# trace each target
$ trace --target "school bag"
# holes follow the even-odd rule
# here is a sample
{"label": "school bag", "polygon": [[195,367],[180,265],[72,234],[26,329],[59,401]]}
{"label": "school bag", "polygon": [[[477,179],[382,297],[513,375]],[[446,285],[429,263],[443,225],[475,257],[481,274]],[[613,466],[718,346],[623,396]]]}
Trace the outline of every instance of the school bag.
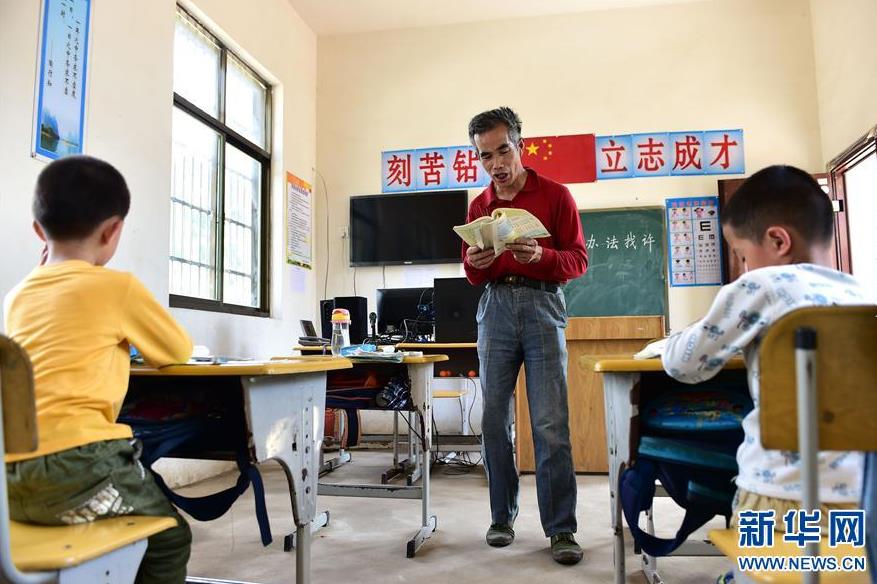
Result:
{"label": "school bag", "polygon": [[[702,385],[696,387],[680,385],[643,404],[641,408],[641,438],[635,462],[622,473],[619,487],[622,510],[637,548],[655,557],[667,556],[680,546],[688,536],[716,515],[722,515],[728,523],[732,514],[731,505],[735,490],[734,479],[737,473],[736,451],[743,438],[741,421],[754,407],[748,394],[737,389]],[[651,508],[658,480],[676,504],[685,509],[683,521],[673,539],[661,538],[647,533],[639,527],[639,514]]]}

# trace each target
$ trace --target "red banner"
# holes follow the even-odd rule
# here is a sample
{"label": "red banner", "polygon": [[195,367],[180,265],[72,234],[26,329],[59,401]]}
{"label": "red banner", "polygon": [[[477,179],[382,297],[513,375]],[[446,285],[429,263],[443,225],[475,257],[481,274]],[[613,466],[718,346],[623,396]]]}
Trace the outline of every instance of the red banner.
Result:
{"label": "red banner", "polygon": [[534,169],[538,173],[558,182],[566,184],[594,182],[596,178],[595,157],[595,136],[591,134],[571,135],[523,138],[524,147],[521,157],[523,165]]}

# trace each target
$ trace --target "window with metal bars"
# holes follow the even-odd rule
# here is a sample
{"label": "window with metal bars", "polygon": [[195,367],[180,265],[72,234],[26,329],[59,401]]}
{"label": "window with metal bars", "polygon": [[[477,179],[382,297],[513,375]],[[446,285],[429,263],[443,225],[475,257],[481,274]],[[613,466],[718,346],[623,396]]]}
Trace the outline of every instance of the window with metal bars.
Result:
{"label": "window with metal bars", "polygon": [[169,272],[170,306],[261,316],[268,316],[269,181],[270,173],[270,86],[184,9],[178,6],[175,26],[172,140],[172,168]]}

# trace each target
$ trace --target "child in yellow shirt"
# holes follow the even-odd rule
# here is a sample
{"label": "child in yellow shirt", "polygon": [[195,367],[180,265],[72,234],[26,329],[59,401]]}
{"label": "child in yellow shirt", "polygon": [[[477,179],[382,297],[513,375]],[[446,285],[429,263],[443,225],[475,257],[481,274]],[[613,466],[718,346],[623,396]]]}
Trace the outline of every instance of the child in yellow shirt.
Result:
{"label": "child in yellow shirt", "polygon": [[178,526],[151,537],[136,580],[140,583],[184,584],[192,532],[140,463],[131,428],[115,421],[127,390],[130,364],[128,344],[134,344],[152,366],[187,362],[193,346],[186,332],[134,275],[104,268],[116,251],[130,204],[130,194],[122,174],[108,163],[88,156],[70,156],[50,163],[39,175],[33,200],[34,228],[46,245],[43,262],[4,298],[4,314],[7,334],[25,349],[31,360],[34,372],[39,445],[35,452],[6,456],[11,518],[19,521],[50,525],[79,523],[128,514],[176,517]]}

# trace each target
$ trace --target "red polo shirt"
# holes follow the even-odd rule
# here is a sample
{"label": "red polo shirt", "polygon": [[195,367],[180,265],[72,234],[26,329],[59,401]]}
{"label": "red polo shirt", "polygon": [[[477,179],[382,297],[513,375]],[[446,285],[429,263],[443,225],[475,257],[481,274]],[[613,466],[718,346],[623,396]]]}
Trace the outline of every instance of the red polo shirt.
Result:
{"label": "red polo shirt", "polygon": [[474,286],[507,275],[518,275],[549,282],[564,283],[585,273],[588,261],[580,220],[575,202],[567,187],[537,174],[527,167],[527,180],[522,190],[510,202],[497,198],[493,182],[469,204],[467,223],[483,216],[489,216],[496,208],[518,208],[525,209],[537,217],[552,236],[536,240],[543,249],[542,258],[537,262],[526,264],[518,263],[511,252],[504,252],[486,269],[477,269],[466,263],[466,251],[469,245],[464,242],[462,248],[463,263],[467,278]]}

